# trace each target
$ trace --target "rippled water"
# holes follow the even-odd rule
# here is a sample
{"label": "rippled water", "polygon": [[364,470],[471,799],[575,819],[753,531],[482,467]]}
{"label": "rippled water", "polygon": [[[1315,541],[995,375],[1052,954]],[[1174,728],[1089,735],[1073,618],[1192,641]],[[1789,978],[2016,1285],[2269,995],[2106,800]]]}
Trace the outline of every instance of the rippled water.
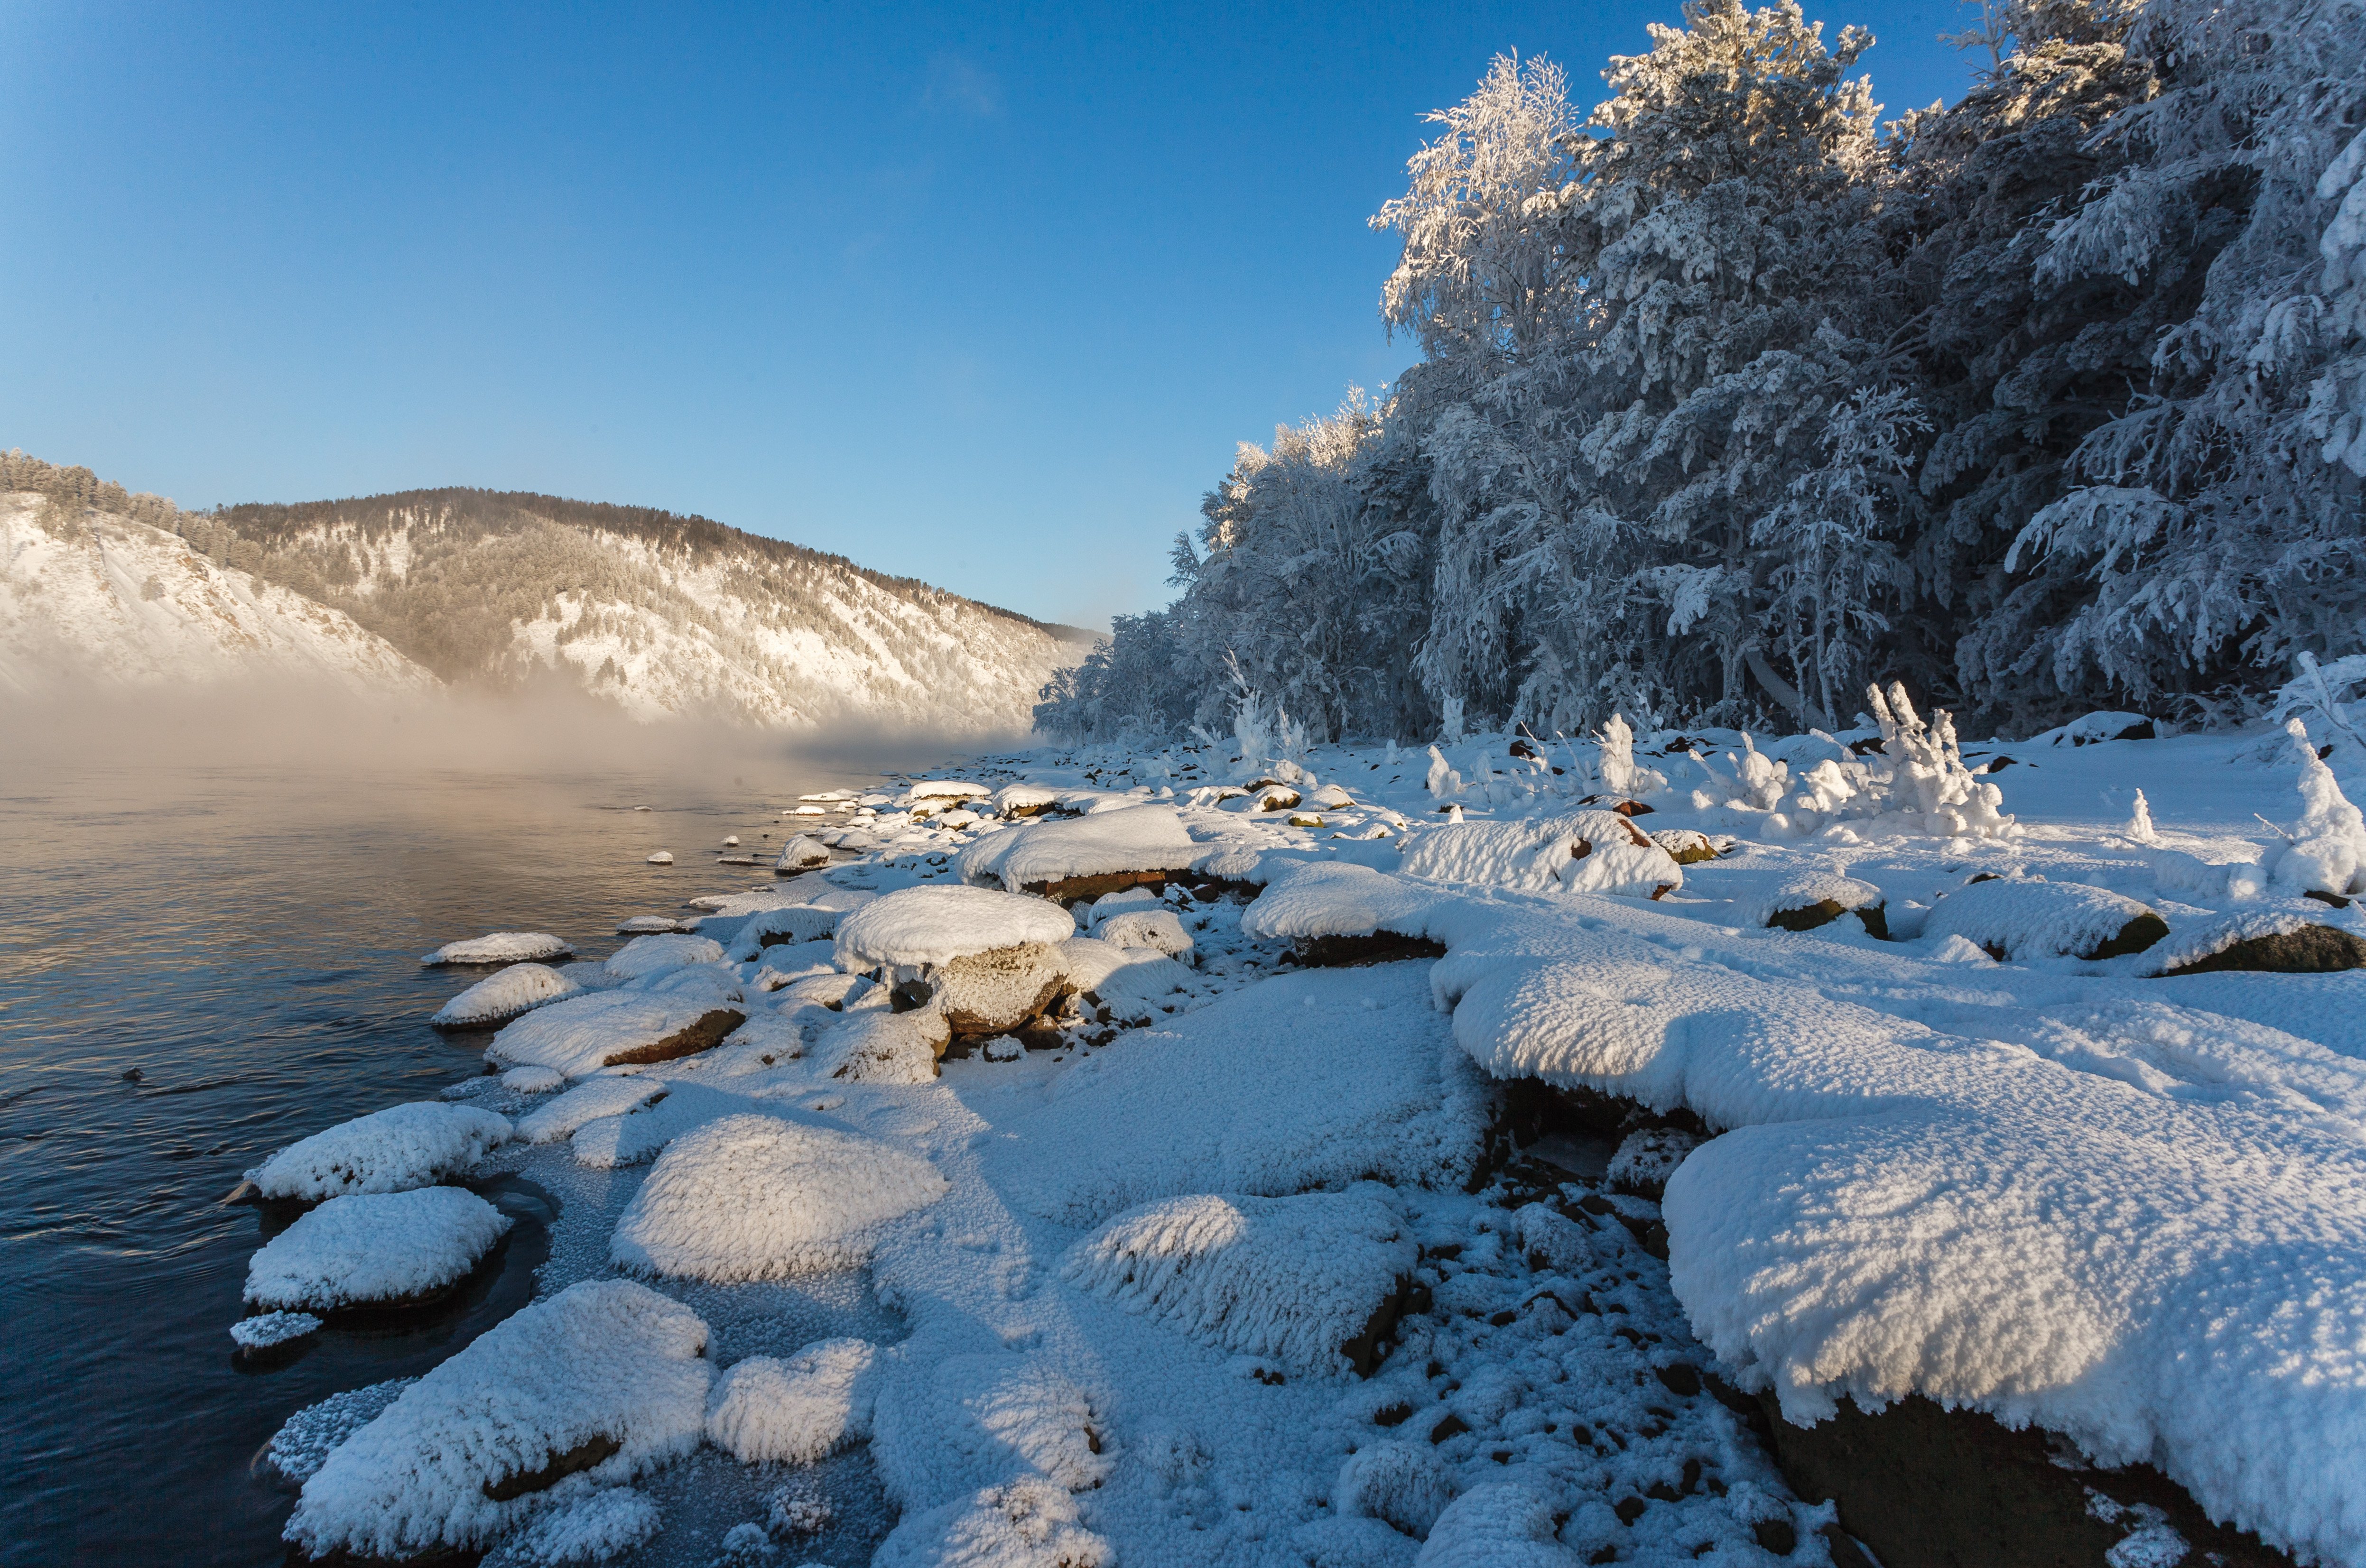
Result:
{"label": "rippled water", "polygon": [[[444,1038],[424,1020],[468,978],[419,968],[417,956],[448,939],[494,929],[552,930],[600,957],[618,915],[673,911],[687,896],[772,880],[767,870],[714,867],[706,852],[732,832],[756,848],[781,841],[780,807],[794,795],[861,777],[793,766],[708,783],[633,769],[563,777],[55,767],[0,778],[0,1562],[276,1564],[290,1495],[250,1462],[288,1413],[330,1393],[430,1369],[531,1298],[551,1211],[577,1199],[523,1174],[480,1187],[523,1220],[500,1263],[434,1316],[377,1329],[332,1329],[293,1363],[257,1372],[234,1366],[227,1333],[264,1221],[255,1208],[220,1204],[242,1172],[287,1142],[346,1117],[436,1092],[478,1069],[482,1036]],[[641,863],[659,846],[680,857],[670,868]]]}

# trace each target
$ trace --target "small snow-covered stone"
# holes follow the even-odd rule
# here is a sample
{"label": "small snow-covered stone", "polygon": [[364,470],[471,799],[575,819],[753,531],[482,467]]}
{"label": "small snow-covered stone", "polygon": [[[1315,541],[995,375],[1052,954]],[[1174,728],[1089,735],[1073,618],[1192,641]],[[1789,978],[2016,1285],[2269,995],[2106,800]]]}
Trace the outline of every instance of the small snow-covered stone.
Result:
{"label": "small snow-covered stone", "polygon": [[247,1305],[271,1311],[328,1311],[355,1306],[422,1305],[438,1298],[466,1277],[514,1223],[480,1196],[456,1187],[430,1187],[408,1192],[340,1196],[322,1203],[267,1242],[251,1260],[242,1295]]}
{"label": "small snow-covered stone", "polygon": [[726,957],[723,946],[711,938],[695,935],[660,934],[635,937],[604,962],[608,972],[620,980],[631,980],[673,968],[717,963]]}
{"label": "small snow-covered stone", "polygon": [[1453,1501],[1433,1522],[1414,1568],[1576,1568],[1585,1559],[1559,1541],[1553,1506],[1529,1489],[1514,1483],[1494,1482],[1475,1486]]}
{"label": "small snow-covered stone", "polygon": [[653,865],[670,865],[674,863],[674,857],[670,851],[659,850],[646,857],[646,863]]}
{"label": "small snow-covered stone", "polygon": [[564,1075],[551,1069],[536,1066],[512,1069],[499,1076],[501,1087],[519,1092],[539,1094],[564,1088],[567,1081]]}
{"label": "small snow-covered stone", "polygon": [[717,1382],[706,1412],[708,1439],[744,1463],[772,1462],[811,1463],[846,1443],[868,1437],[871,1425],[871,1393],[868,1379],[876,1351],[862,1339],[840,1338],[817,1341],[785,1360],[757,1355],[735,1363]]}
{"label": "small snow-covered stone", "polygon": [[1615,1190],[1656,1198],[1663,1192],[1674,1170],[1702,1140],[1678,1128],[1646,1128],[1628,1134],[1619,1145],[1609,1164],[1606,1180]]}
{"label": "small snow-covered stone", "polygon": [[1097,896],[1132,880],[1155,880],[1189,868],[1204,847],[1191,840],[1173,807],[1120,801],[1116,808],[1066,820],[1039,822],[981,838],[960,852],[952,862],[954,874],[966,883],[997,884],[1011,891],[1045,891],[1056,896]]}
{"label": "small snow-covered stone", "polygon": [[2293,912],[2247,912],[2177,930],[2147,954],[2147,962],[2160,974],[2169,976],[2229,971],[2298,973],[2335,972],[2366,967],[2366,941],[2352,932],[2330,926]]}
{"label": "small snow-covered stone", "polygon": [[803,945],[833,937],[844,914],[844,911],[800,904],[759,912],[748,917],[733,937],[727,957],[733,962],[745,962],[763,955],[765,947],[784,945]]}
{"label": "small snow-covered stone", "polygon": [[422,957],[422,965],[490,965],[544,960],[569,957],[575,951],[570,945],[546,933],[503,932],[449,943]]}
{"label": "small snow-covered stone", "polygon": [[830,848],[813,838],[801,833],[791,836],[783,845],[774,867],[778,873],[795,873],[827,866],[832,858]]}
{"label": "small snow-covered stone", "polygon": [[982,888],[938,885],[910,888],[889,893],[843,917],[836,930],[836,945],[841,969],[860,971],[882,967],[944,964],[962,956],[1034,943],[1057,943],[1074,935],[1076,923],[1060,906],[1039,899]]}
{"label": "small snow-covered stone", "polygon": [[1882,890],[1875,884],[1831,871],[1813,871],[1781,877],[1773,887],[1744,901],[1737,912],[1740,922],[1748,926],[1798,931],[1814,929],[1831,923],[1845,913],[1854,913],[1865,932],[1878,937],[1887,937],[1886,900]]}
{"label": "small snow-covered stone", "polygon": [[2077,883],[1990,878],[1974,882],[1937,901],[1924,923],[1921,935],[1926,941],[1960,935],[1999,958],[2022,959],[2064,956],[2098,960],[2143,951],[2169,934],[2166,923],[2146,906],[2111,891]]}
{"label": "small snow-covered stone", "polygon": [[1652,832],[1648,835],[1681,867],[1715,860],[1721,852],[1719,846],[1705,833],[1690,829],[1664,829]]}
{"label": "small snow-covered stone", "polygon": [[728,1282],[861,1265],[867,1258],[877,1226],[934,1202],[948,1187],[930,1162],[875,1139],[759,1114],[723,1117],[673,1141],[617,1221],[610,1253],[617,1265],[635,1271],[682,1275]]}
{"label": "small snow-covered stone", "polygon": [[1170,911],[1159,909],[1145,911],[1127,910],[1096,924],[1094,935],[1101,940],[1125,949],[1147,948],[1171,958],[1183,958],[1194,950],[1193,939],[1183,928],[1177,916]]}
{"label": "small snow-covered stone", "polygon": [[466,1170],[513,1135],[508,1119],[474,1107],[436,1103],[415,1103],[399,1105],[343,1123],[300,1140],[273,1156],[253,1177],[265,1199],[323,1199],[349,1193],[391,1193],[426,1186]]}
{"label": "small snow-covered stone", "polygon": [[684,929],[682,923],[674,917],[656,915],[637,915],[621,920],[614,928],[614,934],[622,936],[677,933]]}
{"label": "small snow-covered stone", "polygon": [[653,1538],[661,1523],[661,1512],[654,1500],[634,1487],[594,1487],[561,1506],[538,1513],[529,1524],[502,1544],[502,1562],[558,1565],[606,1562]]}
{"label": "small snow-covered stone", "polygon": [[455,996],[428,1020],[432,1025],[447,1028],[492,1027],[510,1021],[539,1006],[580,992],[583,988],[554,969],[539,963],[521,962],[508,966]]}
{"label": "small snow-covered stone", "polygon": [[251,1316],[231,1325],[229,1333],[241,1352],[254,1354],[276,1350],[298,1342],[321,1330],[322,1319],[305,1311],[276,1310]]}
{"label": "small snow-covered stone", "polygon": [[1114,1568],[1118,1554],[1106,1540],[1084,1527],[1075,1498],[1065,1490],[1040,1478],[1030,1476],[979,1490],[968,1497],[906,1517],[882,1544],[873,1561],[873,1568]]}
{"label": "small snow-covered stone", "polygon": [[818,1076],[870,1082],[912,1084],[929,1082],[938,1076],[938,1063],[951,1041],[952,1032],[942,1011],[932,1007],[897,1014],[883,1009],[851,1011],[817,1036],[809,1057]]}
{"label": "small snow-covered stone", "polygon": [[1333,1507],[1345,1516],[1375,1518],[1415,1538],[1426,1535],[1453,1498],[1452,1475],[1431,1444],[1391,1441],[1371,1444],[1346,1457],[1332,1488]]}
{"label": "small snow-covered stone", "polygon": [[746,1005],[701,995],[620,990],[569,998],[536,1010],[503,1027],[487,1046],[487,1058],[501,1067],[541,1065],[576,1078],[588,1077],[606,1067],[638,1065],[668,1060],[711,1048],[746,1020]]}
{"label": "small snow-covered stone", "polygon": [[[579,1127],[600,1117],[623,1114],[666,1094],[667,1084],[642,1077],[603,1076],[588,1079],[518,1120],[517,1135],[533,1144],[554,1143],[569,1137]],[[544,1069],[520,1069],[515,1071],[547,1071]]]}

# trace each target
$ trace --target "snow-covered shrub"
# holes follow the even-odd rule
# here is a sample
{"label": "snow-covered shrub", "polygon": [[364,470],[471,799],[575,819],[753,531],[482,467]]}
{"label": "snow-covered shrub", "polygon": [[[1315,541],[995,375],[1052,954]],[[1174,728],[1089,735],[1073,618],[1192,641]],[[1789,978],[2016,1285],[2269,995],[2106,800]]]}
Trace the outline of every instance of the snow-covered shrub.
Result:
{"label": "snow-covered shrub", "polygon": [[2318,756],[2300,719],[2288,719],[2284,727],[2298,751],[2301,768],[2299,786],[2304,806],[2303,817],[2286,843],[2271,848],[2266,867],[2273,887],[2294,895],[2316,890],[2345,896],[2358,892],[2366,881],[2366,821],[2341,790],[2331,771]]}
{"label": "snow-covered shrub", "polygon": [[1598,773],[1605,792],[1625,799],[1646,802],[1664,793],[1668,783],[1663,774],[1637,763],[1634,758],[1634,732],[1620,714],[1614,712],[1604,723],[1597,740],[1599,752]]}

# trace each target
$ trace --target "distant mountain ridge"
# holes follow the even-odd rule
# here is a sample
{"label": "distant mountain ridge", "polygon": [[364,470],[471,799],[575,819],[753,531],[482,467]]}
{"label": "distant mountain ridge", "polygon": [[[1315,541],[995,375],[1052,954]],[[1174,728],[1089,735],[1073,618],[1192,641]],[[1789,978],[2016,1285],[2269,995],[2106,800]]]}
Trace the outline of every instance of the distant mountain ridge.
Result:
{"label": "distant mountain ridge", "polygon": [[0,681],[28,688],[59,666],[130,680],[198,678],[276,664],[273,637],[249,629],[196,657],[186,652],[213,623],[193,611],[167,617],[178,630],[160,639],[155,598],[130,606],[130,573],[177,556],[174,605],[224,596],[242,577],[264,621],[300,605],[347,655],[314,651],[294,662],[369,684],[511,687],[553,670],[641,719],[699,714],[767,727],[865,722],[969,734],[1022,730],[1051,672],[1083,656],[1093,633],[1045,623],[790,543],[750,534],[701,517],[525,493],[450,488],[288,505],[242,505],[203,514],[13,452],[0,460]]}

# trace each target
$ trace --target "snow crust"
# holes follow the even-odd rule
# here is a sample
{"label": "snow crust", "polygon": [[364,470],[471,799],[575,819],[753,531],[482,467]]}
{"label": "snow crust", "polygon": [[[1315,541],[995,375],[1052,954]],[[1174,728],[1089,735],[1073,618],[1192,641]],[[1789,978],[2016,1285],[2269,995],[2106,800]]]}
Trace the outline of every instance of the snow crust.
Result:
{"label": "snow crust", "polygon": [[849,970],[941,964],[965,955],[1032,943],[1059,943],[1075,934],[1075,920],[1057,906],[1042,900],[975,887],[920,886],[888,893],[846,916],[836,928],[836,949],[840,967]]}
{"label": "snow crust", "polygon": [[572,946],[547,933],[503,932],[449,943],[422,957],[421,963],[428,966],[507,964],[572,957]]}
{"label": "snow crust", "polygon": [[405,1192],[355,1194],[332,1198],[311,1210],[265,1244],[250,1261],[242,1296],[247,1305],[263,1310],[321,1310],[430,1296],[460,1281],[507,1234],[513,1222],[484,1199],[461,1188],[430,1187]]}
{"label": "snow crust", "polygon": [[961,881],[975,884],[997,882],[1014,892],[1027,887],[1059,880],[1126,872],[1163,872],[1188,869],[1200,852],[1174,808],[1156,804],[1125,804],[1072,819],[1042,821],[980,838],[953,857],[951,869]]}
{"label": "snow crust", "polygon": [[817,1125],[744,1114],[723,1117],[673,1141],[617,1222],[610,1250],[614,1262],[629,1271],[727,1282],[766,1279],[860,1264],[868,1257],[878,1226],[936,1201],[948,1184],[928,1161],[875,1139]]}
{"label": "snow crust", "polygon": [[697,1315],[634,1281],[580,1282],[504,1320],[401,1392],[391,1406],[333,1450],[307,1483],[286,1529],[287,1539],[316,1557],[337,1548],[385,1556],[410,1555],[434,1547],[479,1545],[535,1509],[533,1494],[496,1501],[487,1488],[545,1471],[553,1459],[596,1439],[617,1445],[613,1454],[580,1473],[596,1484],[619,1484],[692,1450],[700,1442],[712,1370],[704,1357],[708,1329]]}
{"label": "snow crust", "polygon": [[817,1341],[786,1360],[759,1355],[737,1362],[716,1382],[706,1415],[708,1439],[743,1462],[813,1463],[844,1444],[868,1438],[871,1427],[871,1374],[876,1349],[861,1338],[840,1338]]}
{"label": "snow crust", "polygon": [[463,1172],[513,1136],[512,1125],[506,1118],[474,1107],[440,1103],[417,1103],[398,1105],[343,1123],[300,1140],[274,1155],[253,1176],[265,1198],[313,1200],[355,1193],[389,1193],[428,1185]]}
{"label": "snow crust", "polygon": [[579,993],[582,988],[554,969],[536,962],[514,963],[460,992],[430,1018],[431,1024],[446,1027],[485,1027],[505,1023],[543,1004]]}

